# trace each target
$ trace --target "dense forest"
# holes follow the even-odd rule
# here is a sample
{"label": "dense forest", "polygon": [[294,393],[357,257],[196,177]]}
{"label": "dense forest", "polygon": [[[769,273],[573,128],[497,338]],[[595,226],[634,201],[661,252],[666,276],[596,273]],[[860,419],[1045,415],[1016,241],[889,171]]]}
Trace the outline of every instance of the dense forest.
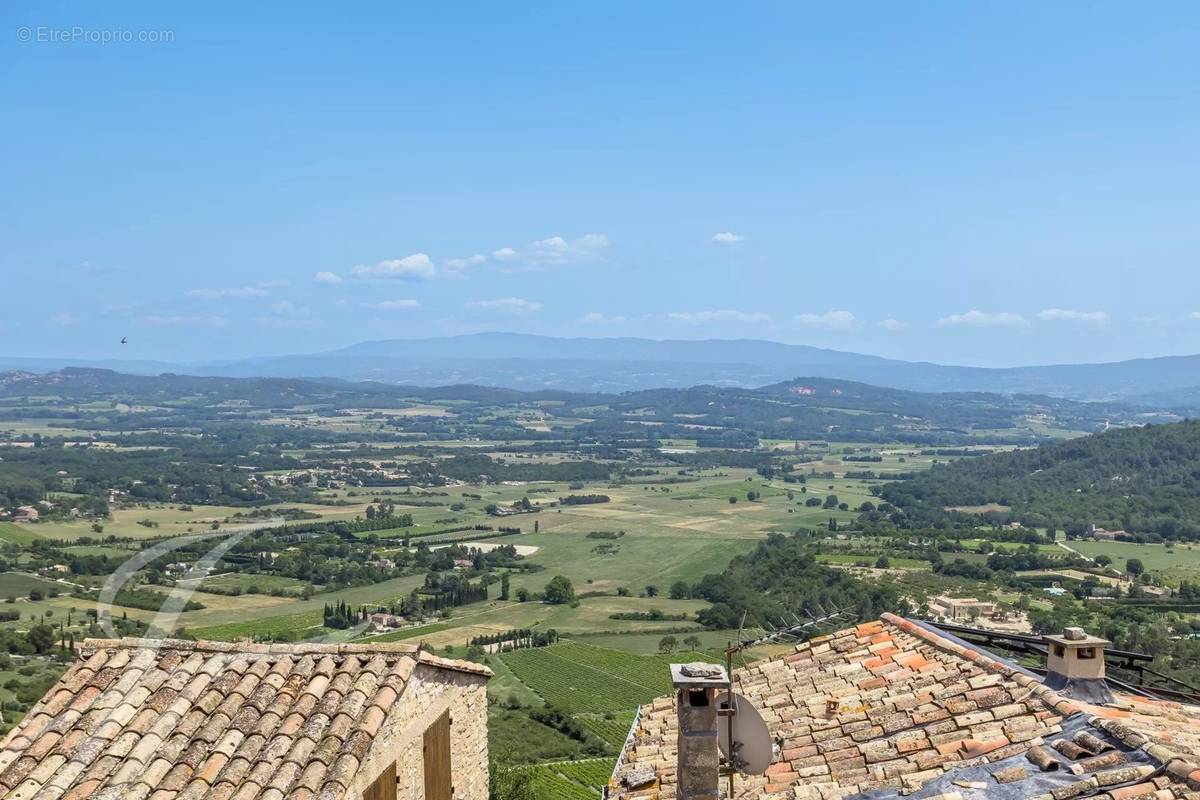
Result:
{"label": "dense forest", "polygon": [[864,581],[847,572],[823,566],[814,557],[808,532],[798,532],[792,535],[772,534],[747,555],[735,558],[722,573],[706,575],[692,590],[693,595],[707,600],[713,605],[699,612],[698,620],[713,629],[735,629],[743,625],[764,629],[773,629],[811,614],[844,610],[859,619],[874,619],[885,611],[905,613],[905,604],[890,583]]}
{"label": "dense forest", "polygon": [[969,523],[965,516],[946,512],[944,508],[996,504],[1011,508],[1011,516],[1039,526],[1051,525],[1073,534],[1081,532],[1089,523],[1134,534],[1189,539],[1200,539],[1200,420],[1173,424],[1122,429],[1025,450],[996,454],[939,465],[906,481],[882,486],[879,495],[903,512],[892,517],[908,526],[941,524],[958,517]]}

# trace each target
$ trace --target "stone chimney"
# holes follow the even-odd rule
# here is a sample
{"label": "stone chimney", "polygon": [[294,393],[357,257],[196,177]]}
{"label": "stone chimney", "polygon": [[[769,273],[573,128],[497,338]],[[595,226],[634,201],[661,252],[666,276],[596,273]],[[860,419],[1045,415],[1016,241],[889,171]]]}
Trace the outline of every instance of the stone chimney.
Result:
{"label": "stone chimney", "polygon": [[1068,627],[1059,635],[1048,635],[1044,637],[1047,647],[1047,674],[1043,683],[1068,697],[1095,704],[1111,703],[1113,698],[1105,680],[1104,650],[1111,642],[1088,634],[1080,627]]}
{"label": "stone chimney", "polygon": [[671,670],[678,721],[677,762],[677,800],[719,800],[720,762],[718,743],[718,723],[725,718],[718,713],[720,698],[730,685],[724,667],[705,663],[671,664]]}

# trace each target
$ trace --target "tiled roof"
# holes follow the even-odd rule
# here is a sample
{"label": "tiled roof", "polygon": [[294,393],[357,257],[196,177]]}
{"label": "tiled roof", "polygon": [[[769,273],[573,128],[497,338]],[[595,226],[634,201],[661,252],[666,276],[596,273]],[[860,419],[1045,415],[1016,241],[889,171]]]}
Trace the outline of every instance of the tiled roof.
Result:
{"label": "tiled roof", "polygon": [[[1031,748],[1061,740],[1065,719],[1115,743],[1122,757],[1108,756],[1108,763],[1086,761],[1096,754],[1069,748],[1055,756],[1063,770],[1061,784],[1073,783],[1077,792],[1055,798],[1101,794],[1117,777],[1126,779],[1106,793],[1117,800],[1133,797],[1200,797],[1191,791],[1200,786],[1200,720],[1200,708],[1120,696],[1114,705],[1091,707],[1058,695],[1033,676],[982,651],[967,647],[912,622],[889,614],[878,620],[806,642],[787,655],[753,663],[734,671],[735,689],[757,706],[778,746],[775,759],[764,776],[738,776],[735,797],[777,800],[828,799],[867,793],[872,797],[920,794],[922,785],[980,763],[992,765],[982,779],[964,772],[940,797],[993,797],[1001,785],[1020,781],[1041,771],[1027,759]],[[623,800],[675,797],[676,720],[672,697],[642,707],[636,732],[624,753],[608,797]],[[620,778],[652,766],[658,780],[637,789],[626,788]],[[1014,786],[1012,797],[1039,795],[1046,784],[1031,780],[1026,792]]]}
{"label": "tiled roof", "polygon": [[80,658],[0,745],[0,795],[7,800],[220,800],[341,799],[389,711],[397,704],[417,663],[490,675],[486,667],[436,658],[407,645],[266,645],[126,639],[85,641]]}

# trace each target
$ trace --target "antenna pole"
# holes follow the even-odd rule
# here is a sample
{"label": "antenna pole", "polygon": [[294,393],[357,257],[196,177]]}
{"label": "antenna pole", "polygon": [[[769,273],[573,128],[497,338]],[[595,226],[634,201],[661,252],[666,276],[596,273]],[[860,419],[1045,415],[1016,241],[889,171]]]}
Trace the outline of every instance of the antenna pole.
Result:
{"label": "antenna pole", "polygon": [[729,768],[728,777],[728,792],[730,800],[734,797],[734,737],[733,732],[734,706],[732,689],[733,685],[732,668],[732,657],[734,650],[731,643],[727,643],[725,654],[727,683],[726,700],[727,714],[726,718]]}

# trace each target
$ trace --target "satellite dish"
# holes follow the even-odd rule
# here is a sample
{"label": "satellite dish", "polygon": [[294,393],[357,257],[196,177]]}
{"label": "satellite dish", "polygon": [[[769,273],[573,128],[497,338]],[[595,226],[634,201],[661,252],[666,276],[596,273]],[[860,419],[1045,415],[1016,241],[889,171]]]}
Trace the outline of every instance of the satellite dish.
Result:
{"label": "satellite dish", "polygon": [[[720,751],[733,765],[738,772],[748,774],[763,774],[773,759],[772,741],[765,723],[756,708],[745,698],[739,694],[733,694],[733,705],[734,713],[732,717],[733,747],[731,756],[729,738],[729,723],[727,718],[720,718],[718,722],[718,742]],[[728,708],[728,702],[724,693],[718,693],[719,708]]]}

